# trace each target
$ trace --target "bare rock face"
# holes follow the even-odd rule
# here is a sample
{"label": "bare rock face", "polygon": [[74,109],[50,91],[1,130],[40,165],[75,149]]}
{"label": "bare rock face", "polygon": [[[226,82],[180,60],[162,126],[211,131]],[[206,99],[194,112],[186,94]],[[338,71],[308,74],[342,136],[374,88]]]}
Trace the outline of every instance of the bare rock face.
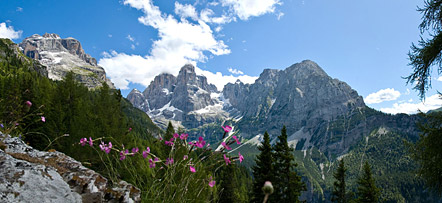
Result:
{"label": "bare rock face", "polygon": [[183,126],[189,128],[193,128],[225,118],[227,113],[221,109],[223,108],[218,98],[219,94],[215,86],[207,82],[207,77],[196,75],[194,66],[189,64],[182,67],[177,77],[171,74],[165,73],[156,76],[149,86],[142,93],[137,90],[133,90],[127,97],[130,102],[136,107],[144,111],[158,124],[163,127],[166,127],[169,120],[175,121],[176,126]]}
{"label": "bare rock face", "polygon": [[141,190],[121,180],[117,186],[111,186],[107,179],[94,171],[82,166],[82,164],[68,156],[59,152],[45,152],[36,150],[26,144],[18,138],[13,138],[0,134],[0,202],[141,202],[140,191]]}
{"label": "bare rock face", "polygon": [[47,67],[48,77],[54,80],[62,80],[68,71],[74,72],[78,81],[84,84],[91,89],[102,86],[105,81],[111,88],[115,88],[108,78],[106,78],[106,74],[103,68],[97,65],[96,59],[85,53],[79,41],[73,38],[62,39],[59,35],[46,33],[42,36],[35,34],[30,37],[24,39],[19,45],[25,55],[31,58],[38,60],[39,62]]}

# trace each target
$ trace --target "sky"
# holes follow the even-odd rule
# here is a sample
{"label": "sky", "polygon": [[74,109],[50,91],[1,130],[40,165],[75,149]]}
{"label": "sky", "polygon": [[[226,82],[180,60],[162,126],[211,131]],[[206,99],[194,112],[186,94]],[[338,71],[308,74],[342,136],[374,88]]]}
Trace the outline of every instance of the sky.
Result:
{"label": "sky", "polygon": [[314,61],[331,76],[347,83],[361,95],[368,106],[387,113],[416,113],[418,109],[425,112],[442,106],[442,100],[438,98],[437,90],[442,91],[442,75],[438,75],[437,68],[433,68],[431,83],[433,88],[427,92],[425,102],[421,100],[411,84],[407,84],[404,78],[411,73],[407,54],[412,43],[417,43],[420,38],[418,26],[421,21],[421,14],[416,10],[418,6],[423,6],[423,0],[364,0],[360,1],[348,0],[178,0],[174,1],[160,0],[79,0],[73,1],[41,0],[37,1],[15,0],[0,0],[0,37],[10,38],[17,43],[34,34],[57,33],[63,38],[72,37],[80,41],[86,53],[96,58],[116,86],[125,96],[134,88],[143,91],[155,76],[165,72],[177,75],[180,68],[188,62],[197,66],[197,74],[204,75],[221,90],[224,84],[238,80],[251,84],[265,68],[283,69],[307,59]]}

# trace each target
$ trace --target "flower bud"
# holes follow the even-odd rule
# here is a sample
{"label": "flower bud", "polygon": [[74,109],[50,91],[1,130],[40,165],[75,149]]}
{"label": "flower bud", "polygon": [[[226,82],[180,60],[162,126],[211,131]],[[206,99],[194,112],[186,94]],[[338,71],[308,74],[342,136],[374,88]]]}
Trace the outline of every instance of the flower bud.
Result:
{"label": "flower bud", "polygon": [[264,193],[264,194],[268,195],[266,194],[271,194],[275,191],[274,190],[272,183],[270,181],[266,181],[263,187],[262,188],[262,189]]}

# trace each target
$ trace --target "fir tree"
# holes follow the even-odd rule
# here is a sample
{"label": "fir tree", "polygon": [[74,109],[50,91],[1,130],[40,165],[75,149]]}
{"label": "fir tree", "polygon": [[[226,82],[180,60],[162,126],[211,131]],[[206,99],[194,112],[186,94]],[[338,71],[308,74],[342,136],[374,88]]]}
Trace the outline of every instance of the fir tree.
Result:
{"label": "fir tree", "polygon": [[421,176],[425,181],[427,186],[428,186],[439,195],[442,195],[442,156],[441,158],[442,150],[442,112],[434,112],[429,114],[420,114],[428,121],[424,124],[420,124],[418,125],[421,132],[419,140],[415,144],[409,143],[411,154],[412,152],[412,158],[418,162],[419,166],[417,171],[419,176]]}
{"label": "fir tree", "polygon": [[357,193],[358,197],[355,202],[371,203],[378,202],[379,197],[380,193],[380,190],[376,187],[374,178],[372,176],[370,165],[366,161],[363,168],[363,173],[362,175],[357,182],[358,184],[358,189]]}
{"label": "fir tree", "polygon": [[279,140],[274,147],[275,152],[274,157],[274,161],[275,187],[275,193],[273,194],[274,202],[299,202],[298,198],[301,194],[301,191],[306,190],[306,186],[302,181],[300,176],[295,172],[295,167],[298,165],[294,161],[294,157],[293,153],[294,149],[288,145],[286,128],[284,125],[278,138]]}
{"label": "fir tree", "polygon": [[342,158],[339,162],[339,165],[336,171],[333,175],[336,180],[333,185],[333,188],[332,197],[331,201],[340,203],[344,203],[348,202],[347,199],[346,187],[345,178],[345,174],[347,170],[347,169],[344,164],[344,160]]}
{"label": "fir tree", "polygon": [[240,186],[238,185],[237,170],[235,164],[230,164],[228,165],[223,167],[221,170],[219,178],[220,182],[220,186],[222,189],[221,196],[220,194],[218,203],[230,203],[241,202],[240,200],[238,188]]}
{"label": "fir tree", "polygon": [[273,173],[273,162],[272,147],[270,141],[269,135],[266,131],[264,134],[264,138],[261,144],[257,149],[260,150],[260,154],[255,159],[256,165],[252,167],[254,179],[253,184],[253,197],[252,202],[262,202],[264,198],[264,193],[262,192],[262,188],[265,182],[265,181],[269,181],[274,182]]}

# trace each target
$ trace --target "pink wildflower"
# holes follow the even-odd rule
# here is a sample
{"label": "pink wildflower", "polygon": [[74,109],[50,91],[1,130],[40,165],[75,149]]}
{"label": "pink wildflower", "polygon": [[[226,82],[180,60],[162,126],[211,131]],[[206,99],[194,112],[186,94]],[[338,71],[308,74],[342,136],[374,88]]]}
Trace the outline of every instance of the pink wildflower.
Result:
{"label": "pink wildflower", "polygon": [[232,162],[230,160],[228,157],[226,157],[225,153],[224,156],[223,154],[226,165],[227,165]]}
{"label": "pink wildflower", "polygon": [[204,141],[204,138],[200,136],[199,139],[199,141],[195,143],[195,146],[200,147],[198,148],[203,148],[206,143],[206,141]]}
{"label": "pink wildflower", "polygon": [[106,146],[104,143],[104,142],[101,141],[101,144],[99,146],[102,151],[104,151]]}
{"label": "pink wildflower", "polygon": [[230,132],[232,129],[232,127],[228,125],[224,126],[222,126],[222,127],[226,133]]}
{"label": "pink wildflower", "polygon": [[175,139],[179,137],[180,137],[180,135],[176,133],[172,136],[175,138]]}
{"label": "pink wildflower", "polygon": [[109,154],[111,150],[112,146],[112,144],[110,141],[109,144],[104,144],[104,142],[101,142],[101,144],[99,146],[102,151],[105,151],[105,153]]}
{"label": "pink wildflower", "polygon": [[33,104],[29,101],[26,101],[25,104],[29,107],[33,106],[31,105]]}
{"label": "pink wildflower", "polygon": [[166,164],[167,165],[175,163],[174,162],[173,158],[167,158],[166,161],[165,165]]}
{"label": "pink wildflower", "polygon": [[180,137],[181,140],[186,140],[188,138],[188,134],[181,134]]}
{"label": "pink wildflower", "polygon": [[210,177],[209,185],[210,187],[214,187],[214,186],[216,182],[216,181],[211,178],[213,177]]}
{"label": "pink wildflower", "polygon": [[132,130],[132,128],[129,128],[128,131],[131,132]]}
{"label": "pink wildflower", "polygon": [[133,148],[132,151],[133,154],[131,155],[134,156],[137,152],[138,154],[139,148],[137,147],[135,148]]}
{"label": "pink wildflower", "polygon": [[155,163],[152,159],[149,159],[149,164],[150,162],[149,166],[150,168],[154,168],[156,164]]}
{"label": "pink wildflower", "polygon": [[46,121],[44,116],[42,116],[41,119],[42,122],[45,122]]}
{"label": "pink wildflower", "polygon": [[244,158],[240,153],[239,151],[238,155],[239,153],[239,158],[240,164],[244,159]]}
{"label": "pink wildflower", "polygon": [[183,161],[184,160],[188,159],[188,155],[184,155],[183,157]]}
{"label": "pink wildflower", "polygon": [[87,138],[81,138],[80,140],[80,144],[83,146],[85,146],[85,145],[87,142]]}
{"label": "pink wildflower", "polygon": [[148,152],[147,151],[143,151],[142,154],[143,158],[146,159],[148,155]]}
{"label": "pink wildflower", "polygon": [[236,142],[239,146],[241,144],[236,136],[232,136],[232,137]]}
{"label": "pink wildflower", "polygon": [[173,143],[173,138],[171,138],[170,141],[165,141],[165,145],[170,146],[171,146],[175,143]]}
{"label": "pink wildflower", "polygon": [[130,153],[129,152],[127,149],[124,151],[120,151],[120,160],[124,160],[126,158],[126,154]]}
{"label": "pink wildflower", "polygon": [[194,173],[196,172],[195,168],[193,166],[189,166],[191,172]]}
{"label": "pink wildflower", "polygon": [[226,150],[230,150],[233,149],[224,142],[222,142],[221,144]]}
{"label": "pink wildflower", "polygon": [[93,141],[91,137],[89,137],[89,144],[92,148],[93,145]]}

